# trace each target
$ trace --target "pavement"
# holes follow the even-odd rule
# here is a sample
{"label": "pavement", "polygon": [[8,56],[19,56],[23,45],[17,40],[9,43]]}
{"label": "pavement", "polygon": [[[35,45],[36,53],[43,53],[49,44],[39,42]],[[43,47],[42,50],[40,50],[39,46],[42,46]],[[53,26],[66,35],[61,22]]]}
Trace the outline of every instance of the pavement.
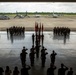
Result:
{"label": "pavement", "polygon": [[18,26],[22,27],[20,26],[25,27],[25,30],[28,31],[34,31],[35,22],[39,23],[37,24],[40,25],[40,23],[43,24],[45,32],[46,31],[54,30],[52,29],[55,27],[69,27],[72,31],[76,31],[76,16],[72,16],[74,17],[70,16],[71,17],[68,16],[69,17],[61,16],[57,18],[53,18],[49,16],[47,17],[43,17],[35,18],[31,18],[17,19],[18,18],[15,19],[13,18],[9,20],[0,20],[0,30],[2,31],[7,30],[5,29],[13,26],[17,26],[20,27]]}
{"label": "pavement", "polygon": [[[32,75],[46,75],[47,68],[49,68],[50,64],[50,55],[52,52],[52,50],[55,50],[56,54],[57,53],[55,65],[58,68],[55,71],[55,75],[57,75],[57,73],[61,63],[64,63],[68,68],[73,67],[74,75],[76,74],[76,32],[72,31],[70,34],[70,36],[65,39],[67,40],[64,40],[63,36],[59,36],[55,37],[54,36],[52,31],[44,31],[44,45],[47,49],[48,55],[46,57],[46,61],[45,66],[43,69],[41,66],[41,59],[39,55],[39,59],[35,58],[35,63],[34,67],[31,67],[30,71],[29,69],[29,74]],[[29,49],[27,51],[28,55],[27,53],[26,64],[29,65],[30,65],[29,55],[30,49],[32,46],[32,41],[31,37],[34,32],[32,31],[25,31],[25,36],[16,36],[12,38],[14,39],[11,39],[8,35],[7,37],[7,32],[5,31],[0,31],[0,66],[3,67],[4,71],[6,69],[4,68],[8,65],[13,72],[14,67],[17,66],[18,66],[19,70],[20,72],[20,70],[22,67],[21,68],[20,54],[23,47],[24,46]],[[67,74],[67,71],[66,72]]]}

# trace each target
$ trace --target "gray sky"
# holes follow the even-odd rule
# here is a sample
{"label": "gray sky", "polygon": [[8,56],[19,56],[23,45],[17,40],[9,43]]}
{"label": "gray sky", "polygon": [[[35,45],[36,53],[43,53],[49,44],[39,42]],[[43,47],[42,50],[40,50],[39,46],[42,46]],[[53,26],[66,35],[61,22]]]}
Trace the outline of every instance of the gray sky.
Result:
{"label": "gray sky", "polygon": [[22,12],[27,12],[25,11],[30,12],[37,12],[35,11],[40,12],[54,12],[52,11],[57,12],[76,12],[76,2],[72,3],[74,2],[68,2],[70,3],[66,2],[62,2],[64,3],[58,2],[0,2],[0,12],[17,12],[15,11]]}

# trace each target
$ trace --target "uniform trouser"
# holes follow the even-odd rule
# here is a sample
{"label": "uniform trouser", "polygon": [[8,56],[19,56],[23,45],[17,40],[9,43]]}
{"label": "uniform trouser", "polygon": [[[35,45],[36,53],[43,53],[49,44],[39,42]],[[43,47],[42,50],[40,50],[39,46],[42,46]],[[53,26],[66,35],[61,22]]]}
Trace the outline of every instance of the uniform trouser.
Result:
{"label": "uniform trouser", "polygon": [[53,63],[55,63],[55,59],[51,59],[51,63],[55,64]]}
{"label": "uniform trouser", "polygon": [[25,64],[25,60],[23,60],[21,59],[22,66],[26,65]]}
{"label": "uniform trouser", "polygon": [[34,64],[34,59],[30,59],[31,65],[32,67]]}
{"label": "uniform trouser", "polygon": [[46,66],[45,65],[45,59],[41,59],[42,61],[42,67]]}

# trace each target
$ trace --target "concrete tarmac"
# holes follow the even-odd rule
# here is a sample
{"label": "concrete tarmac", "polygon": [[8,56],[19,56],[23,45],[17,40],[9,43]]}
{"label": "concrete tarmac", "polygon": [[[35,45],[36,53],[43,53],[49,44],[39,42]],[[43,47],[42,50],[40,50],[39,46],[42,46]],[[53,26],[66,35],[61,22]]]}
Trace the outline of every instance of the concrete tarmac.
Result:
{"label": "concrete tarmac", "polygon": [[[69,67],[73,67],[74,73],[74,75],[76,74],[76,32],[71,32],[69,37],[66,38],[66,40],[64,40],[63,36],[59,36],[55,37],[53,36],[53,32],[51,31],[47,32],[49,31],[45,31],[44,34],[44,45],[47,49],[48,54],[46,58],[46,61],[45,66],[43,69],[41,66],[41,58],[39,55],[39,59],[35,58],[35,64],[33,68],[32,66],[30,71],[29,69],[29,74],[32,75],[46,75],[47,68],[49,68],[51,60],[50,59],[50,55],[52,52],[52,50],[55,50],[56,54],[57,52],[56,60],[55,64],[57,68],[55,71],[55,75],[57,75],[57,73],[61,63],[64,63],[69,69]],[[31,32],[27,31],[25,32],[25,36],[14,36],[12,40],[8,35],[7,37],[7,32],[5,31],[1,31],[0,34],[0,66],[3,67],[4,71],[6,69],[4,68],[8,65],[13,72],[14,67],[17,66],[18,66],[20,72],[21,67],[20,54],[23,47],[24,46],[29,49],[26,51],[28,52],[26,60],[26,64],[29,65],[30,65],[30,61],[29,56],[30,49],[32,46],[32,38],[31,40],[32,34],[35,32],[31,31],[33,32],[29,31]]]}
{"label": "concrete tarmac", "polygon": [[76,31],[76,16],[74,15],[75,16],[72,15],[70,16],[61,16],[57,18],[53,18],[50,16],[44,17],[34,18],[36,17],[31,18],[27,18],[27,17],[23,19],[19,19],[17,18],[15,19],[13,18],[9,20],[0,20],[0,30],[3,31],[10,27],[15,26],[20,27],[22,27],[20,26],[25,27],[25,30],[28,31],[34,31],[35,23],[37,22],[39,26],[41,22],[42,25],[43,23],[44,28],[45,26],[44,30],[46,31],[50,30],[48,31],[53,30],[54,27],[69,27],[72,31]]}

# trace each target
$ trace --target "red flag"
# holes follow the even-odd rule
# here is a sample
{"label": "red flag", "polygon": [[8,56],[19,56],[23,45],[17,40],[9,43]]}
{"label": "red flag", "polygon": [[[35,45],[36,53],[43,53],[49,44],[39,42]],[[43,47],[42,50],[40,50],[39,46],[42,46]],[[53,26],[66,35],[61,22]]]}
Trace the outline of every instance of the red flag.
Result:
{"label": "red flag", "polygon": [[42,23],[42,33],[44,29],[43,24]]}
{"label": "red flag", "polygon": [[35,23],[35,32],[36,30],[36,21]]}
{"label": "red flag", "polygon": [[37,24],[36,28],[37,26],[37,32],[38,30],[38,22]]}
{"label": "red flag", "polygon": [[40,32],[41,30],[41,22],[40,24]]}
{"label": "red flag", "polygon": [[37,29],[37,23],[35,21],[35,32]]}

